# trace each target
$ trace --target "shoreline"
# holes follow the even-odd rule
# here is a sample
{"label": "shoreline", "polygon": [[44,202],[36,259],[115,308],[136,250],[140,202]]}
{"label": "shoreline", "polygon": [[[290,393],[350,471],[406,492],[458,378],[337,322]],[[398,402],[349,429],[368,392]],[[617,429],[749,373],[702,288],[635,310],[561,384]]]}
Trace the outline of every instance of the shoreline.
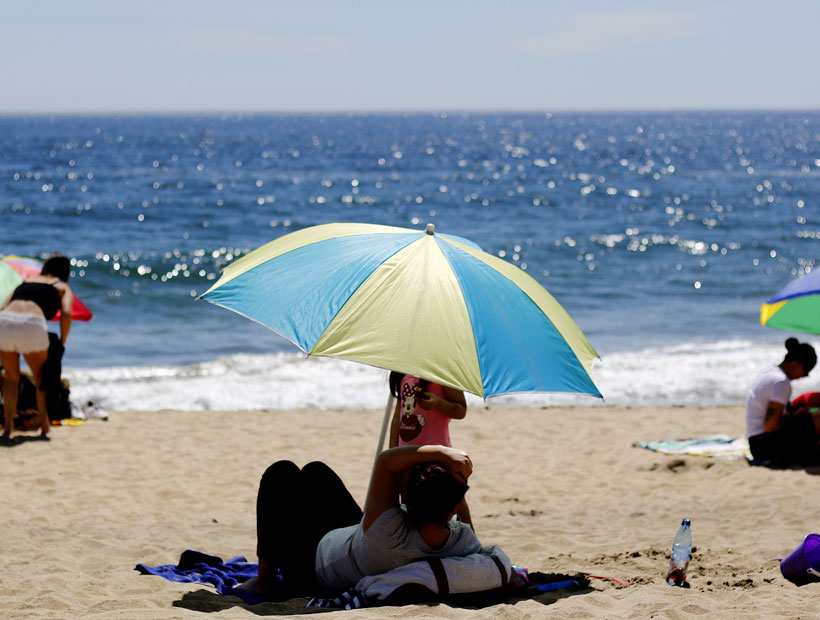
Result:
{"label": "shoreline", "polygon": [[[473,617],[556,618],[710,617],[727,618],[812,616],[820,603],[820,585],[797,588],[784,579],[772,558],[785,556],[817,527],[812,489],[819,481],[807,470],[769,470],[730,460],[669,456],[632,447],[632,442],[718,433],[743,434],[743,406],[621,407],[473,408],[465,420],[451,424],[453,444],[470,452],[475,467],[469,497],[478,535],[484,544],[499,543],[515,564],[543,572],[582,572],[628,580],[629,587],[594,579],[589,591],[545,593],[529,600],[467,612]],[[227,558],[242,555],[255,562],[255,497],[260,475],[272,461],[286,457],[299,464],[322,459],[338,472],[356,499],[363,502],[383,410],[284,411],[112,412],[110,420],[53,428],[51,443],[29,441],[0,450],[6,531],[0,551],[6,570],[0,603],[8,618],[126,618],[140,620],[202,617],[201,611],[217,611],[225,618],[301,613],[304,600],[250,606],[199,584],[174,583],[133,571],[135,564],[174,564],[186,548]],[[670,588],[664,582],[672,540],[682,517],[691,517],[695,549],[689,571],[691,589]],[[345,617],[462,618],[464,611],[456,607],[412,605],[381,611],[345,611]]]}
{"label": "shoreline", "polygon": [[[63,375],[71,383],[71,397],[79,402],[93,401],[110,410],[207,410],[264,409],[288,410],[305,407],[326,410],[345,408],[383,410],[388,396],[387,371],[365,365],[329,357],[316,357],[293,353],[261,353],[257,354],[228,354],[213,360],[178,366],[158,364],[151,365],[81,369],[64,366]],[[567,406],[710,406],[744,404],[751,378],[784,353],[783,341],[778,334],[776,342],[728,339],[705,343],[693,341],[608,354],[592,369],[596,385],[605,398],[604,404],[592,396],[553,393],[498,395],[485,401],[471,394],[465,394],[469,408],[488,406],[493,409],[514,407]],[[820,382],[815,376],[794,381],[793,392],[820,391]]]}

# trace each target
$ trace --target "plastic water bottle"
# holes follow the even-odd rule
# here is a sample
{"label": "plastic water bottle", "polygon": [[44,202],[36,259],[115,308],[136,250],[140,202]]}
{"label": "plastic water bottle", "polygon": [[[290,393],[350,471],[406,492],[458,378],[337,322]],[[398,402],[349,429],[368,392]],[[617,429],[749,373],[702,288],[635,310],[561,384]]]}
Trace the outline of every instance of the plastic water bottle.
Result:
{"label": "plastic water bottle", "polygon": [[668,574],[666,578],[667,584],[671,586],[689,587],[686,577],[691,554],[692,544],[691,524],[690,519],[684,518],[678,531],[674,539],[672,551],[670,558],[670,566]]}

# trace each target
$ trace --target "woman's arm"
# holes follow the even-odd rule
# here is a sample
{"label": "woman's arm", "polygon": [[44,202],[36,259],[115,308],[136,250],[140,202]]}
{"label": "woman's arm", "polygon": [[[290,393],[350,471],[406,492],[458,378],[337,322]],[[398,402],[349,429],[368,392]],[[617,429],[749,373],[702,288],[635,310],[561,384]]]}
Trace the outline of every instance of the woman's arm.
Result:
{"label": "woman's arm", "polygon": [[61,341],[64,346],[66,343],[72,322],[73,300],[73,293],[68,285],[64,285],[57,287],[61,297],[61,312],[60,323]]}
{"label": "woman's arm", "polygon": [[432,461],[440,463],[466,482],[472,472],[472,465],[468,455],[463,451],[443,446],[425,445],[421,446],[399,446],[382,452],[377,459],[372,473],[364,509],[363,528],[365,532],[385,511],[399,506],[399,482],[400,474],[409,469],[415,464]]}
{"label": "woman's arm", "polygon": [[781,426],[781,421],[782,415],[785,409],[785,404],[772,401],[769,401],[767,405],[764,421],[764,432],[769,433],[778,430]]}
{"label": "woman's arm", "polygon": [[434,410],[451,419],[463,419],[466,415],[466,402],[464,394],[461,390],[454,389],[446,386],[442,386],[445,395],[444,399],[430,392],[416,392],[415,397],[420,407],[426,410]]}
{"label": "woman's arm", "polygon": [[398,446],[400,420],[401,404],[401,400],[398,398],[391,423],[389,441],[389,449]]}
{"label": "woman's arm", "polygon": [[472,520],[468,504],[467,503],[466,498],[463,498],[457,507],[456,511],[457,519],[463,523],[469,524],[475,533],[475,527]]}

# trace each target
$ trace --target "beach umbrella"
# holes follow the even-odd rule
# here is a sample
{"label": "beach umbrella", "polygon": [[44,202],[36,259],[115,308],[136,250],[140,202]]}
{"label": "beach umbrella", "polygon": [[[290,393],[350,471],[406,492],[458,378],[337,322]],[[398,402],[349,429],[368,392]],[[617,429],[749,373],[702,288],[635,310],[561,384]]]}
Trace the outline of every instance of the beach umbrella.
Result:
{"label": "beach umbrella", "polygon": [[0,262],[0,306],[6,299],[23,280],[23,278],[10,266],[4,262]]}
{"label": "beach umbrella", "polygon": [[[2,264],[12,269],[20,276],[20,280],[13,286],[15,287],[24,279],[39,275],[42,268],[42,263],[36,259],[11,255],[3,257]],[[72,319],[82,321],[90,321],[93,315],[83,302],[79,298],[75,292],[72,307]],[[5,297],[2,296],[4,280],[0,279],[0,304]],[[59,310],[56,315],[51,319],[54,321],[59,321],[61,314]],[[14,289],[12,288],[6,295]]]}
{"label": "beach umbrella", "polygon": [[481,250],[476,244],[460,237],[436,233],[431,224],[425,231],[369,224],[342,223],[310,227],[272,241],[227,266],[219,280],[200,298],[238,313],[273,330],[310,355],[338,357],[417,376],[484,397],[515,392],[570,392],[601,396],[589,373],[597,354],[569,315],[538,282],[520,269]]}
{"label": "beach umbrella", "polygon": [[773,328],[803,333],[820,334],[820,269],[816,269],[793,281],[781,289],[762,306],[760,316],[761,324]]}
{"label": "beach umbrella", "polygon": [[[602,397],[589,374],[597,354],[570,316],[540,284],[519,268],[482,251],[476,244],[461,237],[436,233],[432,224],[424,231],[370,224],[338,223],[310,227],[272,241],[227,266],[219,280],[200,298],[238,313],[273,330],[310,355],[343,358],[419,377],[484,397],[515,392],[570,392]],[[383,446],[394,405],[392,394],[387,402],[376,452],[377,457]]]}

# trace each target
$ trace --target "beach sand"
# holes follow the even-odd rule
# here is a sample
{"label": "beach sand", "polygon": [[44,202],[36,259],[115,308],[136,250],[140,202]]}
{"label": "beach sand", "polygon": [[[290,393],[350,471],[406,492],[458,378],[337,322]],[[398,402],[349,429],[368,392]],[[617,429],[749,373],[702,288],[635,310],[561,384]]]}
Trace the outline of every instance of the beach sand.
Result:
{"label": "beach sand", "polygon": [[[114,413],[108,422],[90,421],[80,427],[56,427],[50,443],[30,441],[0,450],[2,535],[0,539],[0,609],[5,619],[84,618],[146,620],[174,618],[251,618],[255,616],[330,613],[348,618],[731,618],[812,618],[820,615],[820,583],[797,588],[782,578],[776,559],[790,552],[808,532],[820,530],[816,501],[819,472],[800,470],[775,471],[749,466],[743,461],[671,457],[632,447],[632,441],[721,432],[743,433],[742,407],[628,408],[605,406],[537,409],[472,408],[466,419],[451,425],[452,440],[471,454],[474,465],[469,501],[481,542],[500,544],[515,563],[541,572],[584,573],[628,579],[630,586],[595,580],[587,591],[554,593],[482,609],[419,605],[346,611],[304,610],[304,599],[252,606],[198,584],[178,584],[134,571],[135,564],[172,564],[189,548],[228,558],[240,554],[255,562],[255,495],[260,474],[275,459],[324,460],[340,474],[356,498],[363,501],[381,419],[381,411],[141,412]],[[664,585],[669,549],[682,517],[691,517],[695,547],[688,590]]]}

